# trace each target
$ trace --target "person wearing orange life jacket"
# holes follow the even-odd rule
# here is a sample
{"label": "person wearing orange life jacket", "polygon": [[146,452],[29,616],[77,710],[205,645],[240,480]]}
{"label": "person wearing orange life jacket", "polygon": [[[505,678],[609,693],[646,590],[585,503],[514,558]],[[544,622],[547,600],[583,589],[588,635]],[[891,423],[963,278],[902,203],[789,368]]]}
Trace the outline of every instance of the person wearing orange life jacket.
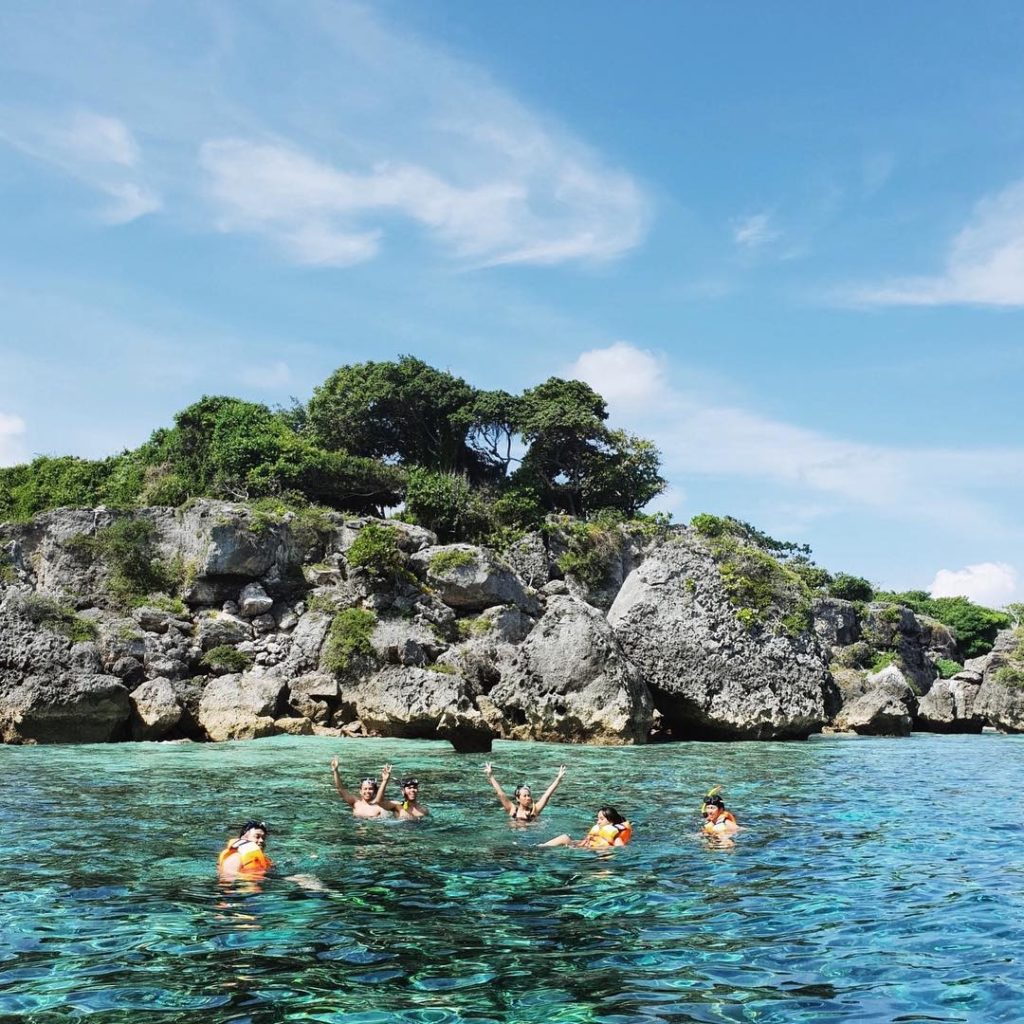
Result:
{"label": "person wearing orange life jacket", "polygon": [[703,831],[706,835],[715,836],[736,832],[739,828],[735,815],[730,811],[726,809],[723,798],[719,794],[719,787],[715,787],[703,799],[701,813],[704,820]]}
{"label": "person wearing orange life jacket", "polygon": [[539,845],[543,847],[566,846],[595,849],[604,849],[626,845],[632,837],[632,825],[613,806],[605,805],[598,810],[595,824],[583,839],[574,841],[567,833]]}
{"label": "person wearing orange life jacket", "polygon": [[218,857],[218,871],[221,877],[230,879],[238,875],[252,876],[263,874],[272,866],[272,862],[264,851],[268,832],[266,824],[255,820],[250,820],[243,825],[238,838],[231,841]]}

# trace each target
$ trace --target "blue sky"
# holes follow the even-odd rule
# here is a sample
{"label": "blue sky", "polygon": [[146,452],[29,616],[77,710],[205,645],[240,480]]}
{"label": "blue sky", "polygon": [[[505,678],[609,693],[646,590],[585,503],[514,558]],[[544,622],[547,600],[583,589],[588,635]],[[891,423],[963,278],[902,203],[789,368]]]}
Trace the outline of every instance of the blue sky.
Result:
{"label": "blue sky", "polygon": [[697,511],[735,514],[782,538],[810,543],[820,564],[892,587],[965,594],[995,605],[1024,598],[1024,445],[1019,424],[1024,358],[1024,11],[1017,3],[631,5],[273,2],[71,4],[10,0],[0,8],[0,465],[51,452],[97,457],[136,445],[202,394],[226,393],[274,404],[306,397],[339,364],[411,353],[482,386],[519,390],[554,375],[582,376],[608,397],[613,422],[656,439],[671,487],[657,505],[684,521]]}

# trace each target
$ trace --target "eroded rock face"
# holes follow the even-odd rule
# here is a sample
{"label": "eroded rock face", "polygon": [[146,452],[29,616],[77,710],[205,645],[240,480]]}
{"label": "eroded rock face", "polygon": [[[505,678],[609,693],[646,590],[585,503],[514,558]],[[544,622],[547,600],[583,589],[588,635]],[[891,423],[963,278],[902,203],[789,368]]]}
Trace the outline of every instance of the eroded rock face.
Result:
{"label": "eroded rock face", "polygon": [[507,565],[488,549],[465,544],[454,544],[428,548],[413,555],[409,563],[418,575],[425,579],[429,587],[437,592],[444,604],[459,611],[480,611],[496,605],[512,604],[529,613],[537,614],[538,606],[536,599],[528,595],[522,583]]}
{"label": "eroded rock face", "polygon": [[443,733],[449,738],[459,737],[461,742],[470,743],[475,736],[478,749],[489,749],[489,740],[494,734],[475,707],[466,681],[460,675],[404,666],[388,666],[361,685],[354,695],[358,717],[365,727],[381,735],[408,738],[428,738]]}
{"label": "eroded rock face", "polygon": [[143,683],[134,690],[130,696],[132,714],[131,719],[132,735],[135,740],[159,740],[169,734],[181,721],[184,711],[171,681],[165,678],[156,678]]}
{"label": "eroded rock face", "polygon": [[1003,732],[1016,733],[1024,732],[1024,659],[1020,655],[1021,643],[1014,630],[1005,630],[998,634],[993,650],[988,655],[966,662],[965,671],[981,672],[983,678],[974,707],[974,713],[985,718],[991,725]]}
{"label": "eroded rock face", "polygon": [[507,650],[499,664],[500,682],[487,693],[490,720],[501,734],[507,738],[610,744],[645,743],[652,722],[653,706],[647,687],[624,655],[615,635],[600,611],[568,595],[549,597],[546,613],[518,647]]}
{"label": "eroded rock face", "polygon": [[852,731],[862,735],[885,736],[909,736],[917,708],[917,700],[912,688],[898,668],[893,665],[867,678],[869,689],[864,695],[844,706],[836,717],[834,725],[838,731]]}
{"label": "eroded rock face", "polygon": [[816,600],[812,606],[814,629],[823,646],[831,649],[847,646],[854,643],[860,639],[860,624],[856,606],[852,602],[837,598],[825,597]]}
{"label": "eroded rock face", "polygon": [[15,685],[0,689],[0,738],[6,743],[88,743],[107,742],[125,738],[130,713],[129,692],[116,677],[104,675],[65,675],[55,677],[28,676]]}
{"label": "eroded rock face", "polygon": [[982,680],[976,679],[974,673],[960,673],[950,679],[939,679],[934,682],[928,692],[918,702],[918,706],[915,727],[923,731],[947,733],[980,733],[986,720],[974,711]]}
{"label": "eroded rock face", "polygon": [[772,633],[770,629],[749,631],[738,622],[723,585],[719,571],[704,545],[690,535],[679,533],[647,554],[642,564],[626,579],[607,616],[625,652],[649,686],[656,705],[672,735],[682,738],[786,739],[802,738],[821,729],[839,707],[839,697],[816,637],[806,633],[796,637]]}
{"label": "eroded rock face", "polygon": [[198,711],[199,724],[211,740],[250,739],[273,734],[276,730],[274,722],[286,709],[288,685],[276,676],[254,672],[224,675],[210,681],[203,692]]}

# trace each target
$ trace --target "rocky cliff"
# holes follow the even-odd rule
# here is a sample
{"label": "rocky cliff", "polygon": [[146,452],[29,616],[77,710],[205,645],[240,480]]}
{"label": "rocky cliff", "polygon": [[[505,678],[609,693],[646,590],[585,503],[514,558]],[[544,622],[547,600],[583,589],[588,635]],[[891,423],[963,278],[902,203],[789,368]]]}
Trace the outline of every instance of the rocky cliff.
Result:
{"label": "rocky cliff", "polygon": [[[439,545],[429,531],[399,522],[199,501],[184,509],[56,510],[27,523],[0,525],[0,735],[5,742],[76,742],[183,738],[217,740],[307,732],[447,738],[461,750],[487,750],[495,737],[627,745],[655,738],[801,738],[830,725],[866,732],[904,732],[913,726],[970,731],[987,722],[1012,730],[1023,728],[1016,648],[1008,641],[988,660],[936,685],[936,661],[950,650],[949,632],[908,612],[807,599],[794,577],[756,552],[721,548],[682,526],[645,537],[617,527],[583,580],[558,568],[565,541],[558,527],[520,539],[505,553],[465,544]],[[891,651],[896,665],[883,680],[871,676],[868,663],[879,650]]]}

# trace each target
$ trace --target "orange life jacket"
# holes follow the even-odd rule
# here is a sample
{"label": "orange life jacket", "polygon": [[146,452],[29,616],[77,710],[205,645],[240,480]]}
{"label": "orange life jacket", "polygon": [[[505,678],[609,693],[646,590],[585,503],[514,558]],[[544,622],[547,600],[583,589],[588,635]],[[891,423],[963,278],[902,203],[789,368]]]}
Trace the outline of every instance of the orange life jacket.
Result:
{"label": "orange life jacket", "polygon": [[246,841],[240,844],[235,840],[226,847],[220,854],[218,858],[218,869],[222,868],[227,858],[233,854],[238,854],[239,860],[238,872],[253,873],[265,871],[272,866],[272,862],[257,843]]}
{"label": "orange life jacket", "polygon": [[631,823],[627,821],[619,824],[594,825],[589,831],[586,840],[586,845],[593,848],[604,848],[614,846],[618,840],[618,845],[625,845],[631,840],[632,828]]}

